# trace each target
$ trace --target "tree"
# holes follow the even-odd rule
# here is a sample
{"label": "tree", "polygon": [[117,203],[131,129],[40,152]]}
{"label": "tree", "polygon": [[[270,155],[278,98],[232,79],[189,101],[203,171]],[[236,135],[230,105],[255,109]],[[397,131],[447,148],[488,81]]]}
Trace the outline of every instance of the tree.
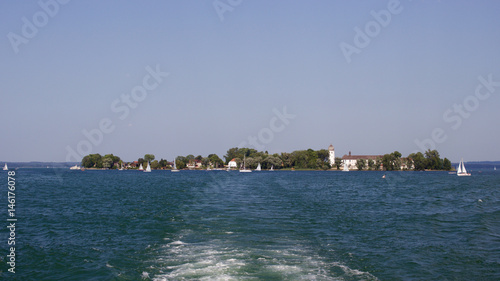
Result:
{"label": "tree", "polygon": [[368,162],[368,167],[371,171],[374,167],[375,165],[375,162],[371,159],[369,159]]}
{"label": "tree", "polygon": [[425,153],[425,157],[427,160],[427,169],[438,170],[442,170],[443,168],[443,160],[439,158],[439,152],[438,154],[437,150],[432,150],[432,152],[429,148]]}
{"label": "tree", "polygon": [[387,171],[398,170],[402,169],[401,168],[401,158],[402,154],[397,151],[392,152],[394,153],[389,154],[385,154],[382,159],[382,163],[384,167]]}
{"label": "tree", "polygon": [[360,169],[360,171],[363,170],[365,167],[366,161],[363,159],[357,159],[356,165],[359,171]]}
{"label": "tree", "polygon": [[269,169],[272,167],[275,169],[279,169],[281,166],[282,161],[281,160],[280,158],[273,155],[269,156],[264,160],[265,166],[268,170]]}
{"label": "tree", "polygon": [[188,161],[186,157],[182,156],[179,156],[174,160],[176,165],[177,169],[182,169],[186,168]]}
{"label": "tree", "polygon": [[449,159],[445,158],[444,157],[443,164],[443,169],[449,171],[452,169],[451,161]]}
{"label": "tree", "polygon": [[224,166],[224,162],[218,155],[214,154],[210,154],[209,156],[208,154],[208,161],[211,162],[214,167],[222,167]]}
{"label": "tree", "polygon": [[139,158],[138,161],[139,165],[142,164],[144,164],[145,161],[144,158]]}
{"label": "tree", "polygon": [[283,168],[288,168],[292,167],[293,163],[292,155],[289,153],[283,152],[282,154],[281,152],[281,157]]}
{"label": "tree", "polygon": [[86,168],[103,168],[102,157],[100,154],[89,154],[82,159],[82,166]]}
{"label": "tree", "polygon": [[164,159],[161,159],[159,162],[159,166],[160,168],[164,168],[168,165],[168,161]]}
{"label": "tree", "polygon": [[155,158],[156,157],[152,154],[145,154],[144,159],[144,161],[148,162],[152,162]]}
{"label": "tree", "polygon": [[151,168],[154,169],[158,169],[160,166],[159,161],[157,160],[155,160],[151,162]]}
{"label": "tree", "polygon": [[342,165],[342,159],[339,157],[335,157],[335,165],[338,171],[339,168],[340,170],[340,166]]}
{"label": "tree", "polygon": [[113,159],[109,157],[104,157],[102,160],[102,166],[107,169],[111,168],[113,164]]}
{"label": "tree", "polygon": [[316,151],[317,157],[322,161],[326,163],[329,163],[329,151],[326,149],[323,149]]}
{"label": "tree", "polygon": [[424,156],[421,152],[416,152],[418,153],[413,153],[408,156],[408,157],[413,165],[413,169],[416,171],[423,171],[425,168],[426,170],[427,162]]}

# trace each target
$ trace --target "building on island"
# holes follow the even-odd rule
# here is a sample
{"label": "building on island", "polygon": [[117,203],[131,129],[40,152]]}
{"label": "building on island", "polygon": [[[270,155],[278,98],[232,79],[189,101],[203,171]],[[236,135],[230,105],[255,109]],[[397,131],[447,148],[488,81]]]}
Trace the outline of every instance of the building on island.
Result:
{"label": "building on island", "polygon": [[228,168],[230,169],[235,168],[235,169],[237,168],[237,164],[234,158],[232,160],[228,162]]}
{"label": "building on island", "polygon": [[383,157],[383,155],[351,155],[351,153],[349,150],[349,155],[345,155],[342,157],[342,161],[343,165],[347,165],[347,167],[351,170],[356,170],[357,168],[357,161],[361,159],[366,161],[365,165],[368,166],[369,159],[370,160],[371,160],[375,163],[377,163],[377,160],[381,160]]}

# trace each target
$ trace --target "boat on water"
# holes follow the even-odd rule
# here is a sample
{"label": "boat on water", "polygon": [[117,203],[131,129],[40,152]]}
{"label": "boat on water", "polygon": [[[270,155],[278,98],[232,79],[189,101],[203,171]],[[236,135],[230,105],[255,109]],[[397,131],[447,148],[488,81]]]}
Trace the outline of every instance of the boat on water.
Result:
{"label": "boat on water", "polygon": [[147,167],[143,172],[151,172],[151,167],[149,161]]}
{"label": "boat on water", "polygon": [[144,169],[142,163],[141,163],[138,169],[140,171],[144,171]]}
{"label": "boat on water", "polygon": [[344,163],[344,166],[342,171],[345,172],[349,172],[348,164],[346,163]]}
{"label": "boat on water", "polygon": [[176,160],[175,158],[173,162],[174,163],[173,170],[172,168],[171,172],[179,172],[179,171],[176,167]]}
{"label": "boat on water", "polygon": [[274,171],[274,167],[273,169],[274,166],[272,165],[269,171]]}
{"label": "boat on water", "polygon": [[471,175],[469,172],[468,174],[464,164],[463,159],[463,157],[460,162],[459,166],[457,170],[457,176],[471,176]]}
{"label": "boat on water", "polygon": [[8,170],[8,167],[6,162],[3,168],[4,171]]}
{"label": "boat on water", "polygon": [[495,172],[497,169],[495,165],[494,168]]}
{"label": "boat on water", "polygon": [[255,170],[256,171],[261,171],[261,165],[260,162]]}
{"label": "boat on water", "polygon": [[239,170],[239,172],[246,173],[253,172],[249,169],[246,169],[245,164],[246,159],[244,155],[244,157],[243,165],[242,169]]}
{"label": "boat on water", "polygon": [[71,167],[68,169],[73,170],[81,170],[81,167],[77,165]]}

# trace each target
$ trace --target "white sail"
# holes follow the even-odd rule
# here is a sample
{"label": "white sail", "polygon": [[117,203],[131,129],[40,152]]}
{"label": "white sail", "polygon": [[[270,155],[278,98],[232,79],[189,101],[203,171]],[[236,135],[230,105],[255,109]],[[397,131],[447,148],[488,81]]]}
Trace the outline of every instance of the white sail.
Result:
{"label": "white sail", "polygon": [[261,171],[261,165],[260,162],[255,170],[257,171]]}
{"label": "white sail", "polygon": [[173,170],[172,168],[171,172],[179,172],[179,171],[176,167],[176,160],[175,158],[173,162],[174,163]]}
{"label": "white sail", "polygon": [[8,170],[8,167],[6,163],[5,164],[3,168],[3,170]]}
{"label": "white sail", "polygon": [[457,171],[457,173],[462,173],[462,160],[459,164]]}
{"label": "white sail", "polygon": [[151,172],[151,169],[150,164],[148,161],[148,165],[146,169],[146,170],[143,171],[145,172]]}
{"label": "white sail", "polygon": [[464,164],[463,159],[461,159],[457,172],[457,176],[469,176],[471,175],[469,172],[468,174]]}
{"label": "white sail", "polygon": [[270,171],[274,171],[273,164],[270,169]]}
{"label": "white sail", "polygon": [[141,171],[145,170],[144,169],[142,165],[142,163],[141,163],[138,170]]}
{"label": "white sail", "polygon": [[343,172],[344,170],[344,172],[348,172],[349,170],[347,162],[344,162]]}

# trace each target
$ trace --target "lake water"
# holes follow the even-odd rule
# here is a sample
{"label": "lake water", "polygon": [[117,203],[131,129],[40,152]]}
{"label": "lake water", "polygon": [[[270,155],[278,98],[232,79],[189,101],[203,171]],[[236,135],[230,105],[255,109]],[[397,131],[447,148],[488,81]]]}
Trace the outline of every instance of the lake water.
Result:
{"label": "lake water", "polygon": [[[16,173],[16,274],[8,272],[7,258],[9,229],[2,227],[0,232],[1,277],[22,280],[500,280],[500,171],[473,172],[472,177],[459,177],[443,172],[339,172],[268,171],[247,173],[219,171],[155,171],[148,173],[133,171],[73,171],[57,169],[18,169]],[[4,225],[7,226],[7,175],[5,171],[1,175],[3,189],[0,193]]]}

